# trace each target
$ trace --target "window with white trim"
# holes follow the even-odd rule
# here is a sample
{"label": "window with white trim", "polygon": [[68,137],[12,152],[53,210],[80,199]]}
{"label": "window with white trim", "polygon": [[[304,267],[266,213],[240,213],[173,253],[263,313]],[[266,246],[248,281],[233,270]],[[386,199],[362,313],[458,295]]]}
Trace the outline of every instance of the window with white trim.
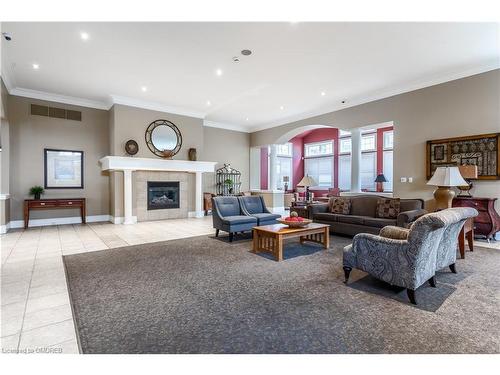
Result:
{"label": "window with white trim", "polygon": [[383,149],[385,150],[389,149],[393,149],[393,145],[394,139],[393,131],[387,131],[383,133]]}
{"label": "window with white trim", "polygon": [[393,151],[391,150],[387,150],[383,151],[383,173],[388,182],[383,183],[383,187],[384,191],[393,191]]}
{"label": "window with white trim", "polygon": [[334,141],[330,140],[329,141],[325,141],[305,144],[304,147],[305,153],[304,151],[305,157],[325,156],[328,155],[333,155],[333,142]]}
{"label": "window with white trim", "polygon": [[369,134],[365,134],[361,136],[361,151],[376,151],[376,133],[373,133]]}
{"label": "window with white trim", "polygon": [[341,191],[349,191],[351,187],[351,154],[345,154],[343,155],[339,155],[339,166],[338,171],[339,177],[338,186]]}
{"label": "window with white trim", "polygon": [[276,145],[277,159],[276,168],[276,172],[277,176],[275,189],[283,190],[285,185],[284,178],[286,175],[289,179],[288,186],[292,185],[293,178],[292,174],[293,172],[292,163],[293,147],[292,143],[287,143]]}
{"label": "window with white trim", "polygon": [[350,137],[346,137],[344,138],[340,138],[339,141],[339,153],[342,154],[347,153],[351,153],[352,147],[352,141]]}
{"label": "window with white trim", "polygon": [[373,191],[376,190],[376,183],[374,182],[376,178],[377,164],[376,166],[377,156],[376,152],[366,152],[361,154],[360,176],[361,188],[363,190],[365,189],[369,191]]}
{"label": "window with white trim", "polygon": [[334,186],[333,168],[333,164],[334,160],[332,156],[325,156],[327,157],[306,158],[304,161],[304,171],[305,175],[312,177],[317,184],[316,186],[319,187],[329,188]]}

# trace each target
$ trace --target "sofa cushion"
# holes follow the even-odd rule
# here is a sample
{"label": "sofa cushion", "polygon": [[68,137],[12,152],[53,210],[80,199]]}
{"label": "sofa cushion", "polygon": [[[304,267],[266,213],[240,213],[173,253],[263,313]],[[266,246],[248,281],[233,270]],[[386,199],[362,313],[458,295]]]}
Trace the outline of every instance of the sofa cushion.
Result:
{"label": "sofa cushion", "polygon": [[373,227],[382,228],[386,226],[395,226],[396,224],[396,219],[378,218],[372,218],[366,217],[364,220],[364,225],[370,226]]}
{"label": "sofa cushion", "polygon": [[322,213],[318,213],[314,214],[313,218],[314,220],[327,221],[336,222],[338,217],[338,216],[342,216],[339,214],[335,214],[328,212],[325,213],[321,212]]}
{"label": "sofa cushion", "polygon": [[330,212],[336,214],[342,214],[346,215],[350,214],[351,202],[349,198],[331,197],[329,201]]}
{"label": "sofa cushion", "polygon": [[381,218],[396,219],[400,211],[400,198],[378,198],[377,201],[376,217]]}
{"label": "sofa cushion", "polygon": [[257,223],[257,219],[255,217],[249,216],[240,215],[236,215],[234,216],[227,216],[222,219],[224,223],[232,225],[243,224]]}
{"label": "sofa cushion", "polygon": [[337,221],[342,223],[355,224],[360,225],[364,225],[364,223],[365,217],[361,216],[353,215],[338,215],[337,217]]}
{"label": "sofa cushion", "polygon": [[358,196],[354,196],[350,197],[351,201],[351,210],[350,214],[360,216],[376,217],[375,216],[377,201],[378,196],[360,195]]}
{"label": "sofa cushion", "polygon": [[240,198],[244,205],[247,211],[251,214],[263,213],[264,212],[264,208],[262,202],[262,200],[260,196],[247,196],[243,197],[240,197]]}
{"label": "sofa cushion", "polygon": [[237,197],[229,196],[223,196],[225,197],[219,196],[221,197],[214,197],[213,199],[219,212],[222,217],[231,216],[236,216],[240,215],[240,205]]}
{"label": "sofa cushion", "polygon": [[268,213],[258,213],[256,214],[252,214],[252,217],[254,217],[258,219],[260,221],[266,221],[278,219],[282,216],[278,214]]}

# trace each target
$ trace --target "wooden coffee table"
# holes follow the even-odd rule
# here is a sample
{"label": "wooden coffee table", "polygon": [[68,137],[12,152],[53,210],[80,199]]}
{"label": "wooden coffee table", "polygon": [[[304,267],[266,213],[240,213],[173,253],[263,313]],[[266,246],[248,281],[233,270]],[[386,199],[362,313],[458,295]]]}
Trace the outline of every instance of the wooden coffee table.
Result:
{"label": "wooden coffee table", "polygon": [[300,243],[311,242],[322,244],[326,250],[329,248],[329,225],[316,223],[312,223],[307,226],[302,228],[290,228],[283,224],[277,224],[253,227],[253,252],[257,253],[262,252],[267,252],[273,254],[277,262],[283,260],[283,240],[287,238],[296,237],[300,237]]}

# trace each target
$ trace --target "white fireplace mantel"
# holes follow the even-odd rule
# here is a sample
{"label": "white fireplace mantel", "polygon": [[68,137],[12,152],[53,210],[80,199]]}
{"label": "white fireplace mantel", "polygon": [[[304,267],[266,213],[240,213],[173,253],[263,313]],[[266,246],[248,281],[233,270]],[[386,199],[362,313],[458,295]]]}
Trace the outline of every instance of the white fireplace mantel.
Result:
{"label": "white fireplace mantel", "polygon": [[196,177],[195,196],[195,217],[203,217],[202,202],[202,172],[214,172],[217,162],[201,161],[169,160],[114,156],[107,156],[100,159],[101,170],[123,171],[124,175],[124,224],[133,224],[135,221],[132,214],[132,172],[140,170],[143,171],[169,171],[195,173]]}

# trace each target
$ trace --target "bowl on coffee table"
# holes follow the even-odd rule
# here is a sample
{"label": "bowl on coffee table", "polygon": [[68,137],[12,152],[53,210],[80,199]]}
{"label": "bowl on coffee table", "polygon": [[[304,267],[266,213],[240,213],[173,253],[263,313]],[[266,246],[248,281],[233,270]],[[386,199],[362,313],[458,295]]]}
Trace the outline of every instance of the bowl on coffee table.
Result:
{"label": "bowl on coffee table", "polygon": [[286,225],[291,228],[299,228],[308,226],[312,221],[313,220],[303,218],[299,218],[295,217],[297,218],[290,218],[292,219],[285,218],[277,219],[278,222],[282,224]]}

